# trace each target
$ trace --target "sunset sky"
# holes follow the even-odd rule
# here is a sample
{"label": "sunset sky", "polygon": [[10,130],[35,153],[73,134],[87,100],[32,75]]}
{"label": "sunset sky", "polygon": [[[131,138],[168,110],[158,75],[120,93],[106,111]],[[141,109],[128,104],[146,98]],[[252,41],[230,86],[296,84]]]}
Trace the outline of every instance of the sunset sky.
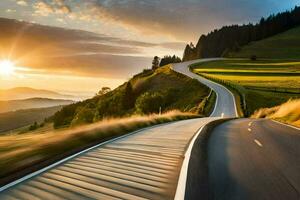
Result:
{"label": "sunset sky", "polygon": [[[16,65],[12,73],[0,75],[0,89],[22,86],[55,90],[55,91],[90,94],[94,93],[103,86],[116,87],[144,68],[150,67],[152,57],[156,55],[161,56],[168,54],[175,54],[181,57],[186,43],[196,42],[201,34],[205,34],[214,29],[224,25],[257,22],[261,17],[289,9],[300,3],[298,0],[287,0],[283,1],[275,0],[166,0],[160,1],[156,0],[0,0],[0,7],[0,39],[0,60],[10,59]],[[16,19],[20,21],[8,20],[3,18]]]}

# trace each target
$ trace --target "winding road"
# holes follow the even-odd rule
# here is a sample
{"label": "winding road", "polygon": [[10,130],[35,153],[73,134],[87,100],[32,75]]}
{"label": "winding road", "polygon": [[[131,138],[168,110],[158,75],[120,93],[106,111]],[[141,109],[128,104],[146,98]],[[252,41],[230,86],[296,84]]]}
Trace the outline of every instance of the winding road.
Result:
{"label": "winding road", "polygon": [[210,117],[230,117],[228,118],[238,117],[238,115],[235,100],[233,94],[225,87],[219,84],[204,78],[191,72],[188,66],[189,66],[195,63],[207,62],[211,61],[220,60],[223,58],[212,58],[208,59],[202,59],[185,62],[176,64],[173,65],[173,70],[195,79],[199,81],[207,86],[212,89],[216,93],[217,97],[216,105],[215,108]]}
{"label": "winding road", "polygon": [[157,126],[144,129],[120,138],[115,139],[99,145],[70,157],[9,184],[0,188],[0,199],[73,199],[154,199],[183,199],[185,192],[185,184],[189,158],[188,153],[192,146],[193,141],[203,126],[209,122],[214,120],[221,116],[231,117],[236,116],[235,105],[233,97],[229,91],[224,87],[193,74],[188,69],[188,65],[198,62],[205,62],[210,60],[198,60],[191,62],[187,62],[174,65],[174,70],[198,80],[215,90],[218,96],[216,105],[211,117],[181,121]]}

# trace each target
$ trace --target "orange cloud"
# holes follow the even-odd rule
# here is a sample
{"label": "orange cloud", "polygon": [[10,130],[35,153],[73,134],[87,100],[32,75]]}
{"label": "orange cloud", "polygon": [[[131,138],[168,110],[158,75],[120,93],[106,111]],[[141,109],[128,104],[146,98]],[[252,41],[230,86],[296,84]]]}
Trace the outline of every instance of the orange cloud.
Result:
{"label": "orange cloud", "polygon": [[70,7],[71,6],[66,5],[64,0],[55,0],[51,3],[50,3],[43,1],[39,1],[34,4],[33,7],[35,11],[34,12],[35,14],[43,16],[47,16],[50,14],[70,14],[72,11]]}

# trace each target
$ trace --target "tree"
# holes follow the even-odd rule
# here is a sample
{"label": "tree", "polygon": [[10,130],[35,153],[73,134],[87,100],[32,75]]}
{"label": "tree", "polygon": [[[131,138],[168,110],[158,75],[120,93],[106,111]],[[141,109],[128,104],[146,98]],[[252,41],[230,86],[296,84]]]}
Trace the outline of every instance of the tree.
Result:
{"label": "tree", "polygon": [[181,62],[181,59],[175,55],[171,56],[169,55],[167,55],[163,57],[160,62],[160,66],[162,66],[173,63],[177,63]]}
{"label": "tree", "polygon": [[111,91],[112,90],[108,87],[102,87],[100,91],[95,95],[100,96],[101,96]]}
{"label": "tree", "polygon": [[252,61],[256,61],[257,60],[257,56],[255,55],[251,55],[250,60]]}
{"label": "tree", "polygon": [[152,65],[152,70],[155,70],[159,67],[160,59],[158,56],[156,56],[153,58]]}
{"label": "tree", "polygon": [[31,131],[35,130],[39,127],[38,126],[37,122],[34,122],[29,128],[28,130]]}
{"label": "tree", "polygon": [[78,112],[74,118],[71,123],[71,126],[75,126],[83,124],[92,123],[94,119],[94,114],[93,109],[86,107],[82,107],[84,108],[80,108]]}
{"label": "tree", "polygon": [[133,92],[132,86],[130,82],[127,82],[126,85],[122,102],[124,109],[130,109],[134,107],[135,101],[135,96]]}
{"label": "tree", "polygon": [[157,92],[149,93],[151,92],[147,92],[143,94],[136,100],[135,106],[136,110],[140,113],[146,114],[157,113],[160,111],[160,107],[164,106],[164,98],[163,94]]}

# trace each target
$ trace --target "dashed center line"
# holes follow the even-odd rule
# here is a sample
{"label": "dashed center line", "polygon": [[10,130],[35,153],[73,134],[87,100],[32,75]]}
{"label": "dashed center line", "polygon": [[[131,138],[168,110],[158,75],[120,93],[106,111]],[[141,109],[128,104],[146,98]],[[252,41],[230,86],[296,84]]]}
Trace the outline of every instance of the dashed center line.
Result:
{"label": "dashed center line", "polygon": [[252,131],[251,128],[248,128],[248,131],[251,132]]}
{"label": "dashed center line", "polygon": [[248,126],[251,126],[252,124],[252,122],[250,122],[249,121]]}
{"label": "dashed center line", "polygon": [[259,143],[259,141],[255,139],[254,141],[258,146],[263,147],[263,145],[262,145],[260,141]]}

